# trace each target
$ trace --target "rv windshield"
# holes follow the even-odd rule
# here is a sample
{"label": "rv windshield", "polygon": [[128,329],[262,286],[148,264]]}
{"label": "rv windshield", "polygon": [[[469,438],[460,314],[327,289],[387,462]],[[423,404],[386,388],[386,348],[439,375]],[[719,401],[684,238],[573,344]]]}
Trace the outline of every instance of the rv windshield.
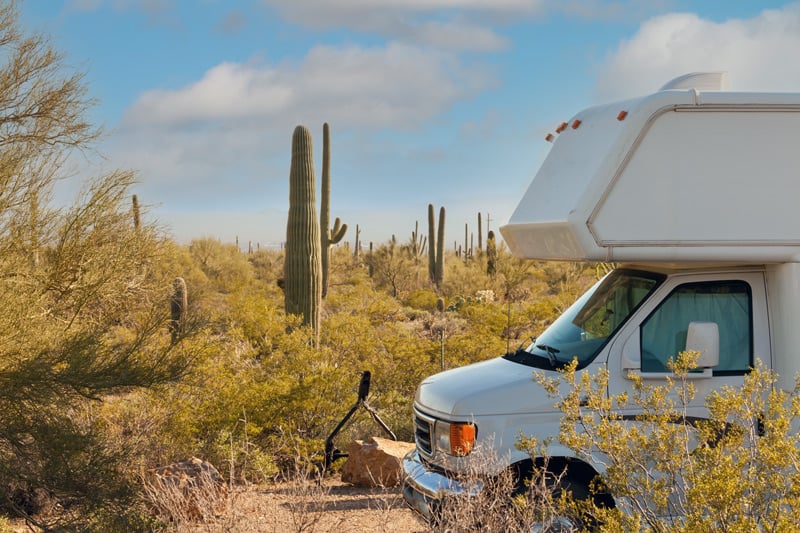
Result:
{"label": "rv windshield", "polygon": [[613,271],[598,282],[571,306],[528,347],[513,354],[507,354],[507,358],[520,363],[546,368],[559,368],[574,359],[578,359],[578,368],[582,368],[591,362],[603,348],[606,343],[640,305],[663,280],[665,276],[655,273],[625,269]]}

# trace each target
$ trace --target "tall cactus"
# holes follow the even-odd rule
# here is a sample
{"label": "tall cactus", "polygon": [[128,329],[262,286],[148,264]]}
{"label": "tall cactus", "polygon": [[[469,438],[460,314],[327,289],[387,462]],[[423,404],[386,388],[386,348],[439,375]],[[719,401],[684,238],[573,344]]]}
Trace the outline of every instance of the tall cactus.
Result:
{"label": "tall cactus", "polygon": [[318,345],[322,278],[320,228],[316,211],[315,181],[312,138],[307,128],[303,126],[296,126],[292,139],[292,152],[290,172],[290,202],[287,225],[286,249],[284,269],[285,291],[285,309],[288,314],[302,315],[304,325],[310,325],[314,333],[314,344]]}
{"label": "tall cactus", "polygon": [[410,251],[413,258],[416,264],[420,263],[419,262],[419,258],[426,252],[424,252],[426,240],[425,236],[420,235],[419,230],[419,222],[415,220],[415,228],[412,232],[411,239],[411,246]]}
{"label": "tall cactus", "polygon": [[435,242],[436,244],[435,221],[435,213],[433,204],[428,204],[428,252],[429,262],[428,266],[429,274],[429,278],[431,282],[435,283],[436,277],[436,249]]}
{"label": "tall cactus", "polygon": [[[428,209],[428,230],[429,268],[429,276],[432,282],[439,288],[443,280],[444,266],[444,250],[445,228],[445,210],[444,206],[440,207],[438,226],[437,228],[434,213],[434,208],[432,204],[429,204]],[[435,234],[434,229],[438,230]]]}
{"label": "tall cactus", "polygon": [[181,277],[177,277],[173,282],[173,290],[170,302],[170,320],[169,329],[171,334],[172,342],[175,342],[180,334],[184,332],[186,323],[186,317],[188,309],[188,295],[186,281]]}
{"label": "tall cactus", "polygon": [[493,278],[496,272],[497,251],[494,232],[490,230],[487,235],[486,247],[487,265],[487,274]]}
{"label": "tall cactus", "polygon": [[482,241],[482,217],[480,212],[479,211],[477,217],[478,239],[478,244],[477,249],[479,253],[482,249],[483,244]]}
{"label": "tall cactus", "polygon": [[342,224],[341,219],[336,217],[333,228],[330,228],[330,136],[328,123],[323,124],[323,146],[320,218],[322,280],[321,297],[325,298],[327,294],[329,271],[329,255],[331,246],[341,241],[347,230],[347,224]]}
{"label": "tall cactus", "polygon": [[445,208],[443,205],[440,209],[438,225],[437,245],[436,264],[436,283],[437,287],[440,287],[443,281],[444,276],[445,236]]}
{"label": "tall cactus", "polygon": [[356,226],[356,230],[354,244],[354,252],[353,256],[357,259],[359,255],[361,249],[360,232],[360,228],[358,224]]}
{"label": "tall cactus", "polygon": [[140,207],[138,197],[135,193],[132,197],[132,208],[133,222],[134,228],[137,232],[140,228],[141,222]]}

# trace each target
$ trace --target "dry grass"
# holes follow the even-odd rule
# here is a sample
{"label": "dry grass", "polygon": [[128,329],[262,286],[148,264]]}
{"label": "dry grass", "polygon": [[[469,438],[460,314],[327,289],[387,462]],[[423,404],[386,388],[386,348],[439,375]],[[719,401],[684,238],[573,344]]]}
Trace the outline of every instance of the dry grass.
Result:
{"label": "dry grass", "polygon": [[[340,533],[369,531],[390,533],[397,532],[424,532],[428,527],[404,504],[399,488],[387,489],[380,488],[370,489],[350,486],[334,479],[318,480],[309,475],[301,474],[266,487],[248,486],[234,486],[227,491],[222,502],[204,487],[197,487],[191,496],[164,484],[159,487],[152,485],[147,489],[147,497],[152,508],[158,509],[161,522],[170,530],[183,533],[208,532],[261,532],[280,533],[289,532],[306,533],[335,532]],[[204,511],[199,514],[185,512],[187,502]],[[225,510],[221,513],[214,513],[221,508]]]}
{"label": "dry grass", "polygon": [[313,469],[299,469],[280,482],[267,487],[234,485],[220,492],[218,481],[202,474],[193,484],[180,487],[173,483],[145,483],[146,499],[168,529],[179,532],[289,532],[304,533],[327,532],[427,532],[446,533],[460,531],[500,532],[531,531],[566,532],[575,530],[560,521],[565,503],[552,495],[562,486],[563,477],[549,472],[545,465],[533,470],[529,483],[521,484],[509,470],[491,479],[482,478],[480,464],[490,461],[491,450],[475,450],[472,462],[473,470],[460,480],[465,485],[482,485],[482,490],[474,497],[453,497],[444,501],[434,522],[426,523],[405,505],[399,488],[364,488],[352,486],[332,478],[319,478]]}
{"label": "dry grass", "polygon": [[533,467],[524,481],[520,481],[512,471],[506,470],[496,477],[487,478],[480,474],[485,470],[482,465],[496,463],[494,451],[490,448],[475,449],[470,461],[471,469],[458,480],[466,487],[482,487],[475,496],[452,497],[445,500],[437,514],[437,518],[430,526],[431,530],[440,533],[463,531],[474,531],[504,533],[509,532],[536,531],[565,533],[578,530],[562,519],[570,505],[569,498],[562,499],[553,495],[560,493],[565,474],[549,471],[547,463]]}

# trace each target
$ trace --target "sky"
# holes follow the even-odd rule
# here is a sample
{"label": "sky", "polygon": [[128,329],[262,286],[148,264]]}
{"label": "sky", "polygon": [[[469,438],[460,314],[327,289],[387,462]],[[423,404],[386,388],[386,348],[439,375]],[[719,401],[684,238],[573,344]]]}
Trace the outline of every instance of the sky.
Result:
{"label": "sky", "polygon": [[58,194],[76,194],[81,178],[117,169],[134,169],[138,180],[133,189],[148,216],[182,244],[201,237],[271,248],[285,241],[292,133],[297,124],[308,127],[314,138],[317,181],[321,172],[322,125],[327,121],[331,130],[331,214],[349,225],[345,240],[353,242],[358,224],[361,242],[408,241],[417,221],[426,232],[428,203],[446,208],[447,242],[463,242],[465,223],[477,240],[477,216],[483,214],[483,234],[506,223],[548,151],[547,133],[583,108],[654,92],[672,78],[694,71],[727,71],[730,90],[799,91],[800,83],[800,2],[753,0],[17,0],[23,29],[47,33],[69,67],[84,72],[89,95],[97,100],[89,118],[104,130],[97,153],[84,157]]}

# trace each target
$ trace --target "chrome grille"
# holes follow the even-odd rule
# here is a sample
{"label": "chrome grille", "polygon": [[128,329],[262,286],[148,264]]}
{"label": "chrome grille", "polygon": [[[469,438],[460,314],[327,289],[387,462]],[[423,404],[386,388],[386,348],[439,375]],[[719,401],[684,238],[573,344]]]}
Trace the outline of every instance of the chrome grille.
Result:
{"label": "chrome grille", "polygon": [[415,437],[415,442],[418,450],[424,455],[429,457],[432,453],[432,437],[434,420],[430,418],[426,417],[415,411],[414,415]]}

